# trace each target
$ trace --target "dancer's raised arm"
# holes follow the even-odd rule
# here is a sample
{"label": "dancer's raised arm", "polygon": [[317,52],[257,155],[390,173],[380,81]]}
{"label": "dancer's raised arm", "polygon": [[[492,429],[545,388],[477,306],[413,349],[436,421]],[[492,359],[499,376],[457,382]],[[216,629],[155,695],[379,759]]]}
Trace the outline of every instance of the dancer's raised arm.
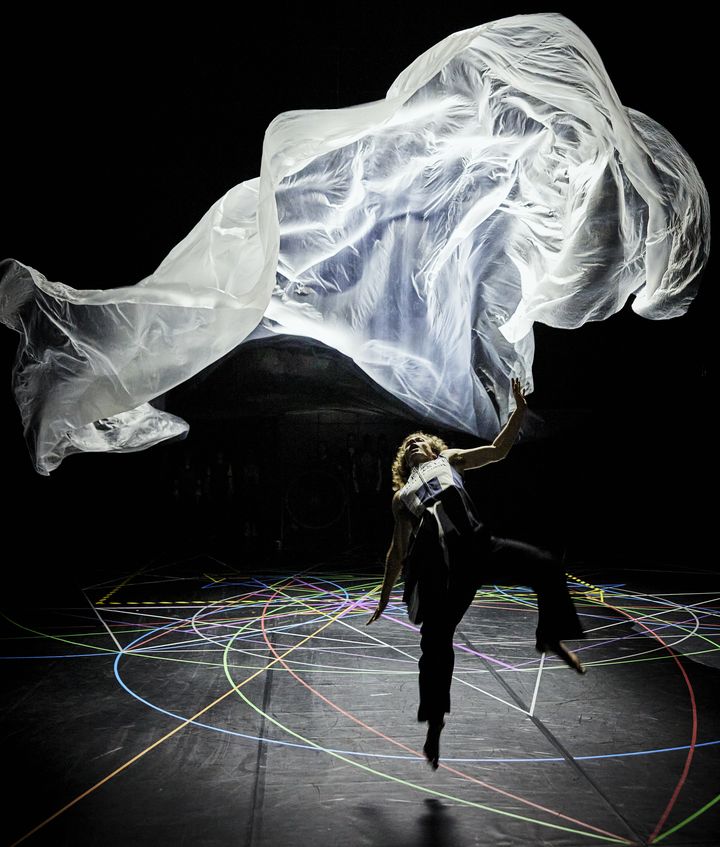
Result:
{"label": "dancer's raised arm", "polygon": [[506,457],[516,439],[527,408],[527,405],[519,379],[512,379],[512,386],[513,395],[516,404],[516,408],[501,431],[491,445],[463,450],[459,449],[451,449],[441,452],[451,464],[462,471],[478,468],[490,463],[500,461]]}

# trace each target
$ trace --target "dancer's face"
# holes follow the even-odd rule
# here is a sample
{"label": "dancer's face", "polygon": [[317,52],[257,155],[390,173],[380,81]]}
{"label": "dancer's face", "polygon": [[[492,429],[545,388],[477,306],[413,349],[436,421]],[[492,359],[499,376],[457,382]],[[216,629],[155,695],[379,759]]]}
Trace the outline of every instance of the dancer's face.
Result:
{"label": "dancer's face", "polygon": [[427,439],[419,435],[413,437],[407,444],[405,448],[404,460],[407,466],[411,468],[428,461],[435,459],[436,455]]}

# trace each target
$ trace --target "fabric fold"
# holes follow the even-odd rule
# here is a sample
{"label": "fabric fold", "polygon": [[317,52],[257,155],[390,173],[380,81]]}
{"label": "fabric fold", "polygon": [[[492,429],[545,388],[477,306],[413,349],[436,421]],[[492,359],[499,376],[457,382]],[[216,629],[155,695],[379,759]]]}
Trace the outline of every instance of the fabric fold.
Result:
{"label": "fabric fold", "polygon": [[384,100],[345,109],[283,112],[266,129],[260,177],[229,189],[149,277],[130,287],[81,291],[47,280],[40,272],[12,259],[2,264],[0,319],[21,334],[13,387],[37,470],[47,474],[73,451],[140,449],[186,431],[184,422],[148,404],[220,358],[257,330],[306,336],[324,342],[351,358],[374,380],[416,412],[443,426],[491,438],[512,410],[511,378],[516,377],[532,390],[533,322],[569,329],[616,313],[631,297],[633,309],[645,318],[673,318],[686,312],[709,252],[709,200],[693,162],[670,134],[649,117],[623,107],[592,43],[573,23],[556,13],[510,17],[451,35],[422,55],[396,79]]}

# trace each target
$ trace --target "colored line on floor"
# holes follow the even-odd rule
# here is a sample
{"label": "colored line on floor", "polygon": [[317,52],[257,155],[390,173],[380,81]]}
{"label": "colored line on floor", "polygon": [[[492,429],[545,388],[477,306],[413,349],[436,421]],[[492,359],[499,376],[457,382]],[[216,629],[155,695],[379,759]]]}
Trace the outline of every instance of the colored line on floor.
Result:
{"label": "colored line on floor", "polygon": [[14,847],[26,840],[55,819],[140,759],[152,750],[176,734],[203,714],[210,710],[239,689],[272,667],[304,643],[334,623],[336,619],[341,617],[357,605],[365,601],[374,593],[378,591],[380,587],[376,587],[369,592],[354,604],[342,609],[314,632],[310,634],[287,650],[278,658],[271,661],[264,667],[259,669],[244,680],[238,684],[233,683],[233,687],[185,721],[144,749],[69,802],[9,846]]}

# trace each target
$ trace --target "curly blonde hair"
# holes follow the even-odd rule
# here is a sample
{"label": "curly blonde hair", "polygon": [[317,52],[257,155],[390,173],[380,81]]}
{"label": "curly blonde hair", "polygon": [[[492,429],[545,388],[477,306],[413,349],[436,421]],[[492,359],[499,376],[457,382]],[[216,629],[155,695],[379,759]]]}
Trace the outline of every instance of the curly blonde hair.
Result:
{"label": "curly blonde hair", "polygon": [[439,437],[418,431],[410,434],[404,439],[399,448],[391,467],[392,483],[393,491],[397,491],[405,485],[409,476],[409,469],[405,460],[406,456],[407,446],[411,439],[418,437],[422,437],[428,441],[434,453],[438,456],[443,451],[448,449],[448,445]]}

